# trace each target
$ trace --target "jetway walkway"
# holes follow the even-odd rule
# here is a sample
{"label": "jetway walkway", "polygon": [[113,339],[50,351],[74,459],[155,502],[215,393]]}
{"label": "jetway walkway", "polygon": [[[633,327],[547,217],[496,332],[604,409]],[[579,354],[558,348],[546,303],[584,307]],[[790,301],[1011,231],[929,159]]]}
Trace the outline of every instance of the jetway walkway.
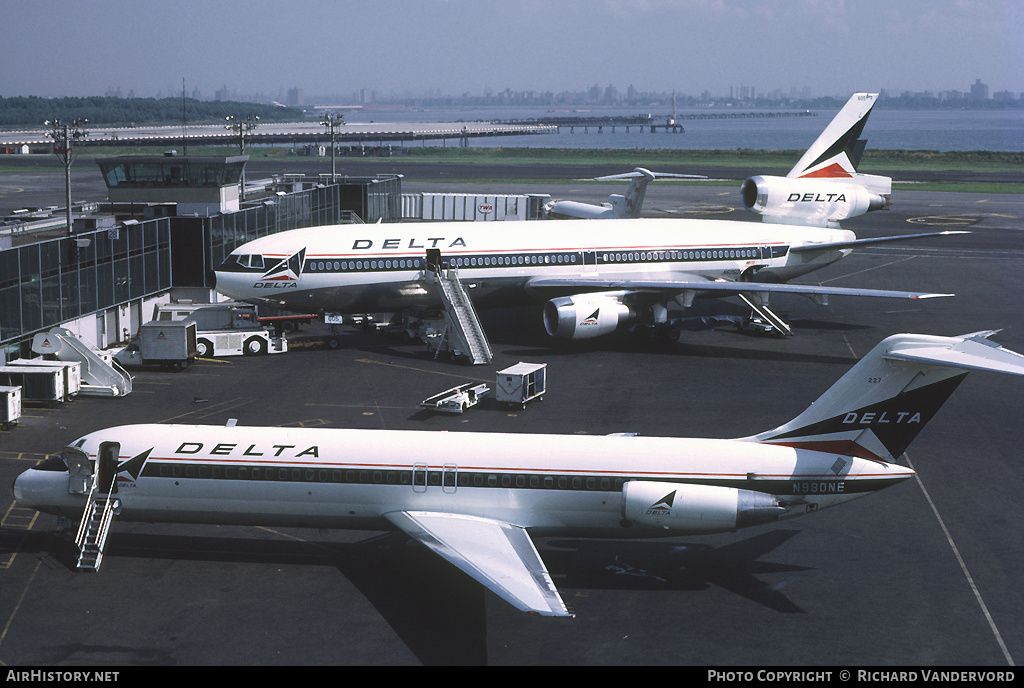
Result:
{"label": "jetway walkway", "polygon": [[33,338],[32,351],[39,354],[55,356],[58,360],[81,362],[81,373],[82,382],[79,394],[97,396],[124,396],[132,392],[132,376],[111,357],[103,357],[79,340],[74,333],[65,328],[55,327],[45,333],[39,333]]}

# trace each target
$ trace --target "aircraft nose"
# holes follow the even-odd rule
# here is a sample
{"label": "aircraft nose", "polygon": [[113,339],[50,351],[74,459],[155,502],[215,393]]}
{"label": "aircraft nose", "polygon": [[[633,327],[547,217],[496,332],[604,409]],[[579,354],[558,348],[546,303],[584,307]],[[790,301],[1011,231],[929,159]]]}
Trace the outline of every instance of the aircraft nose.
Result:
{"label": "aircraft nose", "polygon": [[22,503],[26,502],[23,487],[19,485],[19,481],[23,483],[22,479],[25,474],[24,472],[14,478],[11,483],[11,489],[15,502]]}

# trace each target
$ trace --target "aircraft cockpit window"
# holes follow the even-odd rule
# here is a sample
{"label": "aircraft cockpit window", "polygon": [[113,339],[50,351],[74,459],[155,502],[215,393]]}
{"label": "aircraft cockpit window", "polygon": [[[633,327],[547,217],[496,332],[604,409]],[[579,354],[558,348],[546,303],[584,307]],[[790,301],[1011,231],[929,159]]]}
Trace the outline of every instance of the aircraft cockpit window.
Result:
{"label": "aircraft cockpit window", "polygon": [[48,471],[63,472],[68,470],[68,467],[62,455],[56,455],[49,458],[34,466],[34,470]]}
{"label": "aircraft cockpit window", "polygon": [[235,257],[237,263],[242,267],[263,269],[264,265],[263,256],[259,254],[254,255],[244,254],[237,254]]}

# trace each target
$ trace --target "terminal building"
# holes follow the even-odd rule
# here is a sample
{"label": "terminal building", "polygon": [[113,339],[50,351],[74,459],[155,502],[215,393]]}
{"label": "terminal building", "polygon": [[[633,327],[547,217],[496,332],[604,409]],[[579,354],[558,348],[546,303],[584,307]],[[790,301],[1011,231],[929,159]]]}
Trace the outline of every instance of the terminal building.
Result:
{"label": "terminal building", "polygon": [[215,300],[211,271],[237,246],[262,236],[299,227],[400,220],[401,216],[401,175],[388,175],[371,178],[346,178],[343,183],[284,175],[246,185],[244,200],[238,193],[247,157],[134,156],[99,159],[98,163],[108,187],[109,202],[77,207],[71,232],[57,217],[0,226],[0,362],[30,355],[31,337],[58,325],[67,328],[93,349],[102,349],[127,341],[152,314],[154,303],[170,301],[172,288],[200,301]]}
{"label": "terminal building", "polygon": [[33,336],[59,326],[69,330],[96,351],[127,342],[152,315],[155,303],[168,303],[173,296],[203,303],[217,300],[211,272],[238,246],[265,235],[301,227],[401,221],[493,221],[541,219],[548,194],[486,195],[447,193],[402,194],[402,175],[333,178],[327,174],[314,178],[286,174],[243,183],[247,156],[124,156],[96,159],[108,189],[108,202],[73,206],[75,218],[70,232],[61,216],[30,218],[23,214],[16,221],[0,226],[0,363],[29,355]]}

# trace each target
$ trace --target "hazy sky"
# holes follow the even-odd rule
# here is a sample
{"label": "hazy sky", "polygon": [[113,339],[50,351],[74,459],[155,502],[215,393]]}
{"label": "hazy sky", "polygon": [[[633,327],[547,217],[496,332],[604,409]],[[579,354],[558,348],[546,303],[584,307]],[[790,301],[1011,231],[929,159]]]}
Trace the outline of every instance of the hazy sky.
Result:
{"label": "hazy sky", "polygon": [[349,94],[364,87],[385,94],[481,94],[487,90],[581,91],[592,85],[699,94],[727,95],[730,86],[754,86],[758,91],[810,87],[814,95],[845,94],[861,90],[967,90],[978,77],[994,91],[1024,92],[1024,0],[357,0],[173,0],[0,0],[5,28],[0,44],[0,96],[102,95],[113,86],[140,96],[173,95],[198,87],[206,98],[224,86],[240,94],[261,93],[273,98],[293,87],[302,88],[307,98],[321,94]]}

